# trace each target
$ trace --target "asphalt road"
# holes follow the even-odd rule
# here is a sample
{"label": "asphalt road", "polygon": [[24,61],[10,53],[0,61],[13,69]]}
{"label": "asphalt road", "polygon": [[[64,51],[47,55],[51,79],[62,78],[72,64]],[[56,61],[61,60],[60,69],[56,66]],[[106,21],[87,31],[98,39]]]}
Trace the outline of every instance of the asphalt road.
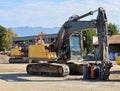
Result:
{"label": "asphalt road", "polygon": [[58,77],[46,77],[34,76],[30,76],[26,74],[26,65],[28,64],[11,64],[5,63],[7,64],[0,64],[0,91],[120,91],[120,65],[114,65],[111,70],[110,80],[108,81],[101,81],[87,80],[83,80],[83,77],[81,76],[76,76]]}

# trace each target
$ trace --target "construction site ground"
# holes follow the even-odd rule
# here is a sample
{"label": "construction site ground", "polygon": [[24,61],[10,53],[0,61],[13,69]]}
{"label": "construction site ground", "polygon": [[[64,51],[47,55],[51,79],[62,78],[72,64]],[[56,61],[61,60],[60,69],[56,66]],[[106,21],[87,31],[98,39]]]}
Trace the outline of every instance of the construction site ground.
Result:
{"label": "construction site ground", "polygon": [[0,55],[0,91],[120,91],[120,65],[116,65],[116,63],[115,62],[111,62],[113,63],[113,68],[112,66],[110,78],[108,81],[104,81],[88,80],[83,80],[83,76],[70,76],[70,75],[66,77],[49,77],[31,76],[27,75],[26,70],[26,65],[28,64],[9,64],[8,61],[9,57],[8,57],[4,55]]}

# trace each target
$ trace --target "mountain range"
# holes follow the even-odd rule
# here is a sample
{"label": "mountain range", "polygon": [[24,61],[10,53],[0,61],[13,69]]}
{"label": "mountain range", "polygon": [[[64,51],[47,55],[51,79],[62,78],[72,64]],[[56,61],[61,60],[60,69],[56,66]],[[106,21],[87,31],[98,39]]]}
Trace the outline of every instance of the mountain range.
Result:
{"label": "mountain range", "polygon": [[18,34],[20,36],[18,37],[30,36],[37,35],[41,32],[43,32],[47,34],[53,34],[58,33],[59,29],[61,28],[57,27],[51,28],[37,27],[13,27],[12,29],[14,33]]}
{"label": "mountain range", "polygon": [[[12,29],[14,32],[15,33],[19,35],[19,37],[30,36],[37,35],[41,32],[43,32],[47,34],[51,34],[58,33],[60,28],[60,27],[47,28],[43,27],[32,27],[26,26],[28,27],[13,27]],[[120,25],[117,25],[117,27],[120,31]]]}

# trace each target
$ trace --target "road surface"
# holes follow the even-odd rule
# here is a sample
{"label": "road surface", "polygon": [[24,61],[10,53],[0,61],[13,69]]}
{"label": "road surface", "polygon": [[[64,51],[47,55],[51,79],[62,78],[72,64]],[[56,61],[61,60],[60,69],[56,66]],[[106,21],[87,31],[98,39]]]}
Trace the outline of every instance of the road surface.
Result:
{"label": "road surface", "polygon": [[26,65],[28,64],[17,64],[1,63],[0,66],[0,91],[120,91],[120,65],[114,65],[112,69],[111,70],[110,80],[108,81],[100,81],[88,80],[87,82],[85,79],[84,81],[82,76],[76,76],[58,77],[46,77],[34,76],[30,76],[26,74]]}

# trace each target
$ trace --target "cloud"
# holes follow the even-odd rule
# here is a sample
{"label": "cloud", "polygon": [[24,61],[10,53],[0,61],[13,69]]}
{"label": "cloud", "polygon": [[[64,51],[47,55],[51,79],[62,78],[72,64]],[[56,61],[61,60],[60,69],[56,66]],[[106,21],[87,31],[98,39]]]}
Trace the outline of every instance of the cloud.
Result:
{"label": "cloud", "polygon": [[[120,6],[118,2],[120,1],[118,0],[116,0],[116,2],[111,1],[113,0],[64,0],[57,2],[57,0],[23,0],[20,2],[15,2],[17,3],[10,2],[6,2],[5,7],[4,4],[1,6],[0,5],[0,17],[1,19],[0,24],[2,24],[8,27],[23,26],[35,26],[52,27],[61,26],[71,15],[76,14],[81,15],[86,13],[90,11],[90,10],[94,10],[98,8],[100,5],[100,7],[104,7],[107,13],[108,19],[108,21],[113,23],[118,24],[120,23],[120,19],[119,17],[120,9],[119,11]],[[88,19],[96,18],[96,16],[91,16],[85,19],[89,20]],[[1,1],[0,4],[1,5]]]}

